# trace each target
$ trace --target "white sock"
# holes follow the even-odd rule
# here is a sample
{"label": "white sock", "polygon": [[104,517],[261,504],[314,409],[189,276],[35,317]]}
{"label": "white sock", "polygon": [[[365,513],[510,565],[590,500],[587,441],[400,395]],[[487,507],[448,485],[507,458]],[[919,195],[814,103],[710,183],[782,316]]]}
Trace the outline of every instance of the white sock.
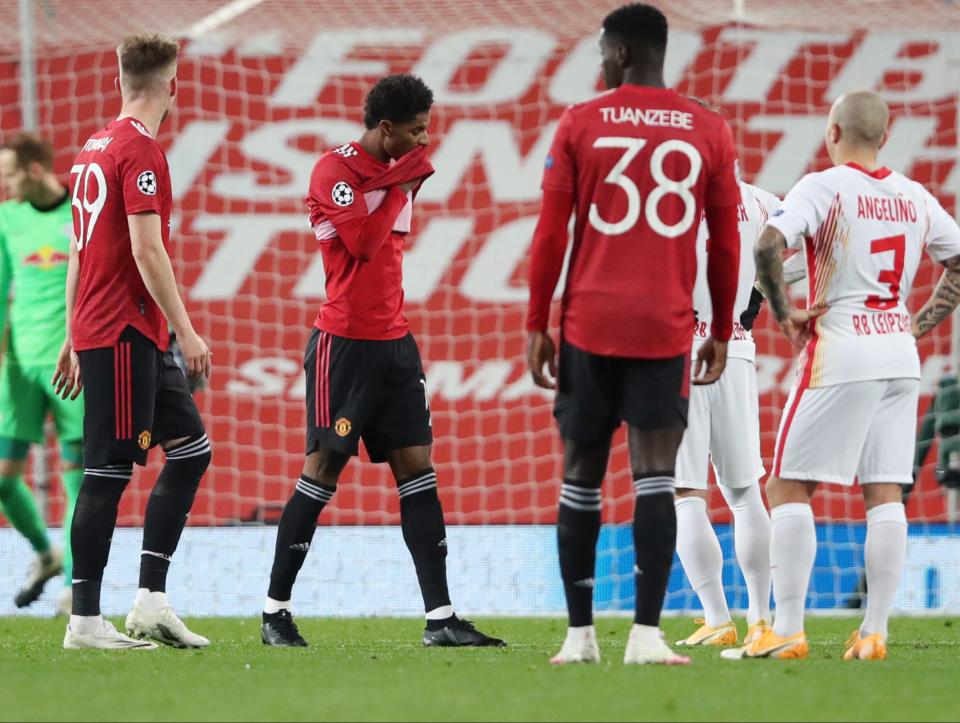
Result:
{"label": "white sock", "polygon": [[152,592],[145,588],[138,588],[134,603],[142,609],[153,611],[157,611],[165,607],[169,606],[165,592],[156,591]]}
{"label": "white sock", "polygon": [[759,485],[733,489],[721,485],[720,489],[734,517],[734,536],[736,556],[747,586],[748,598],[747,622],[750,626],[761,620],[770,622],[771,567],[770,562],[770,543],[771,527],[770,518],[761,495]]}
{"label": "white sock", "polygon": [[639,625],[635,623],[632,627],[631,632],[629,637],[629,641],[637,643],[647,647],[651,647],[662,642],[662,638],[660,628],[656,626]]}
{"label": "white sock", "polygon": [[447,605],[436,608],[426,613],[426,620],[444,620],[454,615],[454,610],[452,605]]}
{"label": "white sock", "polygon": [[676,500],[677,536],[676,549],[687,576],[703,607],[706,624],[715,627],[730,621],[730,613],[726,602],[722,581],[723,556],[718,539],[708,517],[706,501],[700,497],[688,496]]}
{"label": "white sock", "polygon": [[278,601],[271,598],[267,597],[264,604],[263,612],[267,614],[275,614],[280,612],[280,610],[291,610],[291,600],[282,601]]}
{"label": "white sock", "polygon": [[901,576],[904,563],[908,526],[903,503],[896,502],[878,505],[867,512],[867,530],[865,544],[865,561],[867,588],[867,596],[865,617],[861,629],[861,634],[866,635],[878,633],[886,640],[888,632],[887,626],[890,610]]}
{"label": "white sock", "polygon": [[71,614],[70,617],[69,628],[76,634],[88,634],[93,632],[99,628],[102,624],[102,615],[88,616],[82,616]]}
{"label": "white sock", "polygon": [[772,569],[773,587],[776,609],[774,632],[781,636],[790,636],[803,631],[805,602],[816,554],[816,535],[812,507],[806,503],[789,503],[774,508],[772,514],[770,554]]}

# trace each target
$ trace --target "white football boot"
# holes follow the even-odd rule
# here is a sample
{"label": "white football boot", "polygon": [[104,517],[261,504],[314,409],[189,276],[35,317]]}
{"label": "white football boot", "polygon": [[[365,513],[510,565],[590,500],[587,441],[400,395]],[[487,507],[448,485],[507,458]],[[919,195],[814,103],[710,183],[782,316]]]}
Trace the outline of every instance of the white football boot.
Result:
{"label": "white football boot", "polygon": [[185,624],[177,615],[172,607],[168,604],[155,608],[135,602],[133,608],[126,618],[125,627],[129,635],[136,638],[151,638],[156,641],[175,648],[203,648],[211,644],[208,639],[189,630]]}
{"label": "white football boot", "polygon": [[690,664],[691,660],[674,652],[664,640],[658,628],[634,624],[629,635],[624,657],[624,664],[644,664],[685,665]]}
{"label": "white football boot", "polygon": [[72,611],[72,587],[68,586],[64,586],[58,595],[56,603],[56,615],[61,616],[69,616]]}
{"label": "white football boot", "polygon": [[68,623],[63,643],[63,648],[68,650],[91,649],[120,650],[154,650],[158,647],[155,643],[131,638],[119,632],[112,623],[101,618],[85,628],[81,626],[73,627]]}
{"label": "white football boot", "polygon": [[549,660],[552,665],[562,665],[574,663],[600,663],[600,651],[597,643],[595,629],[593,625],[588,626],[568,628],[567,635],[560,651]]}

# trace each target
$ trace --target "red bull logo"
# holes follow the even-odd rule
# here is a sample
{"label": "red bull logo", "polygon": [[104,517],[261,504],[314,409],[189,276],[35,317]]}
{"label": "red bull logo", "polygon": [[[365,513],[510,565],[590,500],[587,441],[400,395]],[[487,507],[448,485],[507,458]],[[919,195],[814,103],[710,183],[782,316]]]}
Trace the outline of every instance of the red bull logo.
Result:
{"label": "red bull logo", "polygon": [[40,247],[38,251],[25,257],[22,262],[26,265],[37,266],[44,269],[49,269],[59,265],[69,262],[69,255],[61,252],[49,246]]}

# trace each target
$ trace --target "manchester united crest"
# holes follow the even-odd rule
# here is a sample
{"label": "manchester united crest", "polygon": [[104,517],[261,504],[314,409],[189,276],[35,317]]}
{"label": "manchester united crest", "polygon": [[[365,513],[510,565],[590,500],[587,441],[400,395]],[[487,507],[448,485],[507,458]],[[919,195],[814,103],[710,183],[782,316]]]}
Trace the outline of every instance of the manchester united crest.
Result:
{"label": "manchester united crest", "polygon": [[338,436],[343,437],[347,436],[350,432],[352,428],[352,424],[349,419],[342,417],[335,422],[334,429]]}

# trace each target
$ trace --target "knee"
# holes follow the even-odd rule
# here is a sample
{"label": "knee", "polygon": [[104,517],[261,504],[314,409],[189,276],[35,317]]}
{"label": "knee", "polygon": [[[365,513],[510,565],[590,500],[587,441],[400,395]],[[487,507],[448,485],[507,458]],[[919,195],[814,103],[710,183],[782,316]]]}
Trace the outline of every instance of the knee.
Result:
{"label": "knee", "polygon": [[702,490],[689,488],[677,488],[675,491],[675,496],[677,501],[684,500],[682,499],[696,498],[706,501],[708,498],[706,490]]}
{"label": "knee", "polygon": [[77,441],[71,442],[63,442],[60,447],[61,469],[65,472],[83,468],[83,452],[82,443]]}
{"label": "knee", "polygon": [[564,478],[591,486],[600,484],[605,475],[609,456],[610,440],[603,441],[595,444],[585,444],[569,439],[564,439]]}
{"label": "knee", "polygon": [[766,511],[760,491],[759,485],[752,485],[748,487],[736,488],[730,488],[720,485],[720,490],[728,507],[735,515],[756,510]]}
{"label": "knee", "polygon": [[27,454],[29,450],[29,444],[25,442],[22,446],[13,441],[14,445],[8,445],[6,451],[7,455],[0,460],[0,479],[13,478],[18,478],[23,474],[25,467]]}
{"label": "knee", "polygon": [[349,460],[349,455],[327,449],[321,449],[306,456],[302,472],[305,477],[331,487],[337,487],[339,477]]}
{"label": "knee", "polygon": [[771,476],[766,485],[767,497],[772,508],[791,503],[810,503],[816,484],[795,480],[785,480],[775,476]]}
{"label": "knee", "polygon": [[426,471],[433,472],[431,459],[432,445],[424,445],[396,450],[388,456],[388,461],[395,479],[399,483],[414,476],[418,476]]}
{"label": "knee", "polygon": [[892,503],[903,503],[903,494],[902,485],[895,483],[873,483],[862,485],[865,507],[868,511],[880,505]]}
{"label": "knee", "polygon": [[193,437],[165,450],[167,464],[175,464],[181,473],[178,477],[191,480],[194,484],[199,485],[200,479],[207,469],[212,459],[212,450],[208,437],[204,434],[198,437]]}

